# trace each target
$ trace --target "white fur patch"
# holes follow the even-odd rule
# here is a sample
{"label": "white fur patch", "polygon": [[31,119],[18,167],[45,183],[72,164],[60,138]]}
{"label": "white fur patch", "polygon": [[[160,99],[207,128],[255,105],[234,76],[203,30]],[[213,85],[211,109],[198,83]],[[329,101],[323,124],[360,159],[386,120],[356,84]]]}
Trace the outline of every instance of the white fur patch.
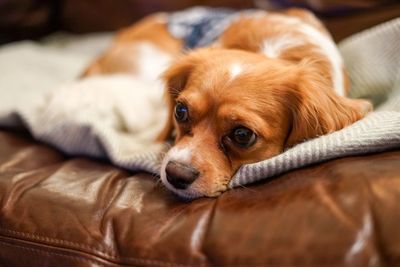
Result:
{"label": "white fur patch", "polygon": [[320,47],[323,54],[328,58],[331,63],[332,69],[332,79],[334,89],[336,93],[342,96],[346,95],[345,94],[344,89],[344,81],[342,67],[343,65],[341,56],[335,44],[329,37],[325,35],[315,28],[304,23],[300,28],[301,32],[307,35],[312,43]]}
{"label": "white fur patch", "polygon": [[237,76],[241,74],[243,70],[242,65],[239,63],[235,63],[231,65],[230,68],[229,73],[230,71],[230,80],[234,80]]}
{"label": "white fur patch", "polygon": [[156,46],[150,42],[140,42],[135,44],[137,51],[138,58],[137,59],[137,74],[140,78],[153,81],[158,79],[162,73],[166,70],[172,59],[171,55],[166,53],[161,50]]}
{"label": "white fur patch", "polygon": [[170,161],[176,161],[180,163],[189,164],[192,157],[192,150],[190,147],[186,147],[181,149],[176,147],[173,147],[168,153],[168,157]]}
{"label": "white fur patch", "polygon": [[283,51],[288,49],[294,47],[304,44],[303,40],[294,38],[288,35],[280,35],[282,36],[278,36],[265,39],[262,46],[262,53],[271,58],[278,58],[282,52]]}
{"label": "white fur patch", "polygon": [[[297,18],[281,15],[271,15],[270,18],[284,24],[289,25],[303,34],[307,37],[307,41],[317,46],[320,50],[323,55],[331,62],[332,72],[332,81],[335,92],[343,97],[345,95],[344,88],[344,81],[342,67],[343,65],[341,56],[334,42],[329,37],[314,27],[304,22]],[[282,43],[285,44],[289,42],[285,40],[280,40],[282,41],[277,42],[282,48]]]}

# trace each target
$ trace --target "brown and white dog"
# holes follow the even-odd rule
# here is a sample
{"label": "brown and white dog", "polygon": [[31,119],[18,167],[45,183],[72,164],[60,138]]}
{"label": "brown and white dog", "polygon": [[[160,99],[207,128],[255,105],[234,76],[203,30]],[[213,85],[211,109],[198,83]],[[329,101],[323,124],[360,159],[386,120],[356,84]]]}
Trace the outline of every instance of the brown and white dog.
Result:
{"label": "brown and white dog", "polygon": [[368,101],[345,98],[349,85],[341,57],[330,35],[318,19],[310,12],[300,9],[291,9],[281,13],[259,11],[253,15],[243,15],[234,20],[211,45],[182,54],[183,41],[172,36],[167,30],[165,14],[153,15],[118,33],[113,44],[108,51],[88,67],[84,75],[105,74],[120,72],[128,72],[134,75],[154,79],[162,73],[166,86],[169,115],[166,125],[159,137],[160,142],[174,137],[175,143],[163,160],[160,176],[166,187],[184,198],[193,198],[203,196],[216,196],[228,189],[229,180],[241,165],[260,161],[274,156],[302,141],[341,129],[362,118],[372,108]]}

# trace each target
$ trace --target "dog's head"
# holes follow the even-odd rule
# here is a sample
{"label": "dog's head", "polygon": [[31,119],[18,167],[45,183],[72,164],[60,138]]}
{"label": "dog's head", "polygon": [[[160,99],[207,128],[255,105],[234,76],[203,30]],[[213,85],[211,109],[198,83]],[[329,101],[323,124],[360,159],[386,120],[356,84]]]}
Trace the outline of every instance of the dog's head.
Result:
{"label": "dog's head", "polygon": [[164,130],[159,136],[159,140],[166,140],[174,136],[175,144],[164,158],[161,170],[161,178],[166,187],[184,198],[194,198],[202,196],[216,196],[227,189],[231,177],[241,165],[267,159],[302,141],[340,129],[359,119],[366,113],[368,105],[366,101],[348,99],[335,95],[329,81],[309,64],[296,64],[278,59],[269,59],[262,55],[243,51],[213,48],[205,48],[190,53],[177,60],[164,74],[167,88],[167,95],[170,112],[169,118]]}

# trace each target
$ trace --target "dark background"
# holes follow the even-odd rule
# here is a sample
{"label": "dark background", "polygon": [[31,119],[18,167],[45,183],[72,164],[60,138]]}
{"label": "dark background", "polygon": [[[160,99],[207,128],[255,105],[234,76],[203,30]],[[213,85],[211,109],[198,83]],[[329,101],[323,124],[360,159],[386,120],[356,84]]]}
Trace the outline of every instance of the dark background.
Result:
{"label": "dark background", "polygon": [[0,0],[0,44],[23,39],[36,39],[55,31],[67,31],[75,33],[84,33],[96,31],[106,31],[115,30],[128,25],[136,21],[147,14],[159,11],[168,11],[181,9],[196,5],[219,6],[227,6],[239,9],[257,7],[271,9],[280,9],[292,6],[306,7],[312,10],[325,22],[337,41],[353,33],[396,17],[400,16],[400,2],[395,0],[282,0],[185,0],[67,0]]}

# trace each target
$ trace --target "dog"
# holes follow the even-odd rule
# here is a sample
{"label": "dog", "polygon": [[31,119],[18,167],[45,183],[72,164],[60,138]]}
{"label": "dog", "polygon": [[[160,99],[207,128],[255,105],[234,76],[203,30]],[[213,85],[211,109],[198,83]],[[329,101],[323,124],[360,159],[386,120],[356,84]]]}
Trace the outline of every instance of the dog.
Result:
{"label": "dog", "polygon": [[[200,8],[189,10],[185,20],[185,11],[171,15],[162,13],[149,16],[130,27],[119,32],[110,48],[103,55],[88,66],[83,76],[124,72],[143,78],[156,79],[161,75],[165,85],[169,115],[164,129],[158,137],[158,141],[174,140],[174,144],[163,160],[160,173],[161,180],[166,187],[181,197],[189,199],[205,196],[214,197],[227,190],[230,179],[240,166],[270,158],[303,141],[339,130],[364,117],[372,108],[368,101],[345,98],[349,88],[349,81],[339,53],[329,33],[320,21],[310,11],[294,8],[279,13],[256,10],[240,12],[223,11],[219,13],[209,9]],[[204,28],[204,19],[198,19],[198,13],[206,16],[213,14]],[[186,20],[196,25],[187,30]],[[171,27],[171,17],[178,22]],[[200,40],[192,40],[200,35]]]}

